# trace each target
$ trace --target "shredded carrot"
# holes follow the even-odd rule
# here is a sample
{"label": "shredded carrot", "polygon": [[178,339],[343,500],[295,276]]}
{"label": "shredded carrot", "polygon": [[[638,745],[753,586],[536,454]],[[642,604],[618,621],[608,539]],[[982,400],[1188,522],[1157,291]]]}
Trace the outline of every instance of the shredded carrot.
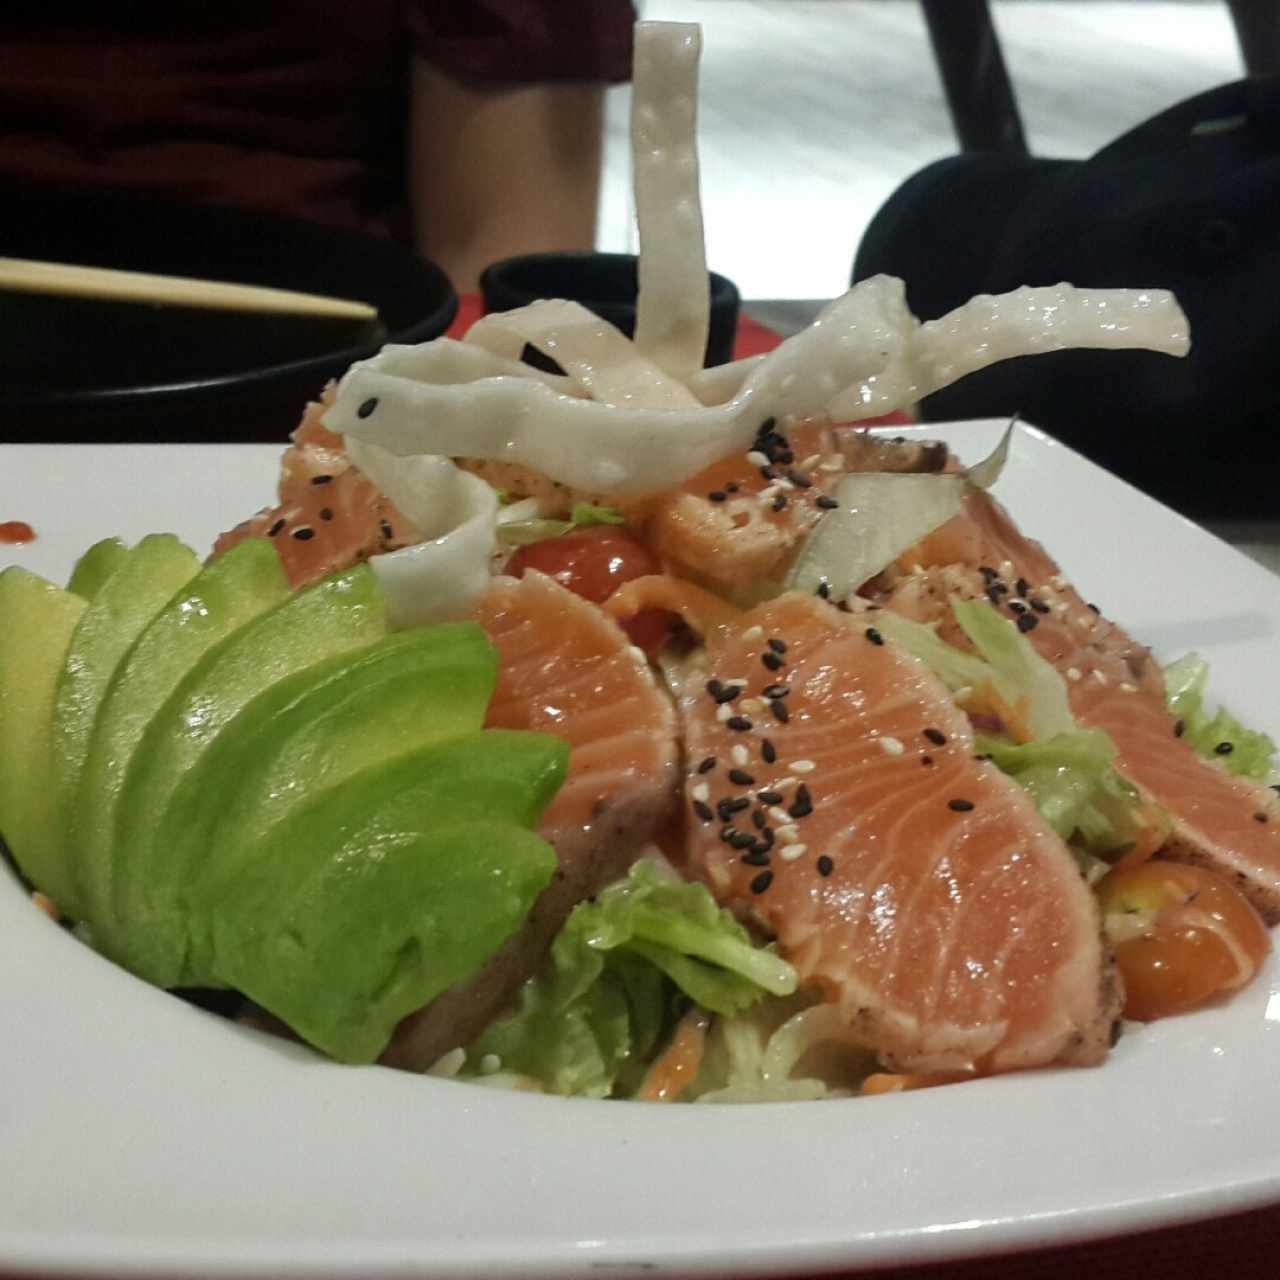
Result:
{"label": "shredded carrot", "polygon": [[695,1008],[689,1010],[679,1022],[667,1048],[651,1066],[637,1095],[637,1100],[653,1102],[673,1102],[694,1079],[701,1064],[710,1018],[705,1011]]}
{"label": "shredded carrot", "polygon": [[46,914],[51,919],[57,922],[60,918],[60,913],[54,902],[46,895],[39,891],[34,891],[31,896],[32,901],[36,907]]}
{"label": "shredded carrot", "polygon": [[931,1073],[874,1073],[864,1080],[860,1091],[862,1096],[869,1096],[920,1089],[961,1082],[976,1078],[970,1072],[935,1072]]}

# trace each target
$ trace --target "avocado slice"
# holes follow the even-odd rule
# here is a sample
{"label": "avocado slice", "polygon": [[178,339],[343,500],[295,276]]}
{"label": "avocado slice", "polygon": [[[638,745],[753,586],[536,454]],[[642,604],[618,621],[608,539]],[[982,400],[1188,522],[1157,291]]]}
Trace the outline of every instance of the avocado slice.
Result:
{"label": "avocado slice", "polygon": [[289,595],[289,585],[275,548],[263,538],[245,540],[195,574],[146,626],[119,663],[102,698],[81,775],[79,791],[70,826],[75,872],[86,917],[91,921],[96,944],[113,950],[109,937],[119,926],[112,913],[112,834],[125,773],[147,725],[190,668],[216,643]]}
{"label": "avocado slice", "polygon": [[164,916],[172,882],[165,870],[167,851],[155,840],[166,809],[182,779],[242,709],[278,681],[318,661],[371,644],[386,635],[385,605],[372,571],[364,564],[317,582],[252,620],[211,648],[187,673],[146,726],[128,769],[117,805],[112,857],[115,868],[112,917],[120,926],[105,939],[105,952],[150,982],[169,987],[178,982],[182,959],[169,940],[148,937],[133,921],[156,921]]}
{"label": "avocado slice", "polygon": [[347,1062],[373,1062],[401,1019],[477,969],[521,924],[558,865],[553,848],[530,830],[564,778],[569,745],[549,735],[490,730],[443,742],[364,771],[301,807],[271,829],[248,863],[227,870],[208,863],[193,888],[194,925],[208,930],[211,977],[241,990],[322,1050]]}
{"label": "avocado slice", "polygon": [[84,600],[16,566],[0,572],[0,835],[28,881],[58,903],[62,886],[54,882],[61,864],[53,854],[61,845],[55,838],[55,808],[49,780],[51,768],[51,722],[56,683],[74,630],[86,606]]}
{"label": "avocado slice", "polygon": [[74,566],[67,590],[87,601],[92,600],[100,588],[121,564],[129,552],[126,547],[118,538],[109,538],[96,543],[83,554]]}
{"label": "avocado slice", "polygon": [[150,535],[130,549],[96,590],[73,632],[56,685],[52,718],[51,775],[55,809],[61,829],[61,848],[50,845],[47,871],[50,887],[47,891],[68,918],[84,919],[85,905],[74,870],[74,856],[70,843],[70,822],[100,702],[120,660],[149,621],[199,569],[197,555],[170,534]]}
{"label": "avocado slice", "polygon": [[[285,678],[254,699],[232,720],[175,789],[154,842],[165,862],[151,873],[168,877],[172,887],[161,918],[129,920],[130,929],[176,953],[191,939],[185,889],[206,866],[215,868],[224,880],[252,858],[269,830],[300,806],[362,770],[430,744],[479,730],[496,681],[497,655],[481,628],[473,623],[450,623],[398,632],[355,654],[341,655]],[[192,985],[208,974],[208,962],[192,956],[178,982]],[[127,861],[119,870],[122,877],[132,874]]]}

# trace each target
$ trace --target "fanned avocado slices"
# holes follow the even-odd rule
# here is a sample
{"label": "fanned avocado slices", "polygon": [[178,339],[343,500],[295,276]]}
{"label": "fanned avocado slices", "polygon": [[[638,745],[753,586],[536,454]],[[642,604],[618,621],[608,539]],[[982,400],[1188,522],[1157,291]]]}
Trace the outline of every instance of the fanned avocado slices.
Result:
{"label": "fanned avocado slices", "polygon": [[0,572],[0,834],[22,872],[32,884],[54,898],[53,880],[62,865],[53,794],[49,781],[52,768],[51,727],[56,684],[71,637],[85,608],[85,600],[57,587],[17,566]]}
{"label": "fanned avocado slices", "polygon": [[70,823],[80,900],[100,946],[113,951],[119,948],[111,942],[121,923],[113,917],[113,833],[126,773],[146,727],[188,671],[216,644],[289,595],[288,583],[275,550],[263,539],[245,541],[198,572],[149,622],[120,661],[100,702]]}
{"label": "fanned avocado slices", "polygon": [[[164,858],[152,873],[169,881],[163,915],[130,919],[131,928],[149,937],[167,938],[174,949],[199,940],[190,925],[189,888],[205,873],[227,880],[253,861],[269,831],[319,794],[344,784],[352,775],[420,748],[480,729],[496,678],[496,654],[479,625],[459,622],[395,633],[371,646],[317,663],[276,683],[249,703],[228,725],[179,783],[166,809],[154,844]],[[190,986],[209,979],[208,959],[197,955],[186,958],[179,980]],[[153,883],[148,901],[159,902],[161,885]],[[122,877],[137,873],[127,859],[121,866]]]}
{"label": "fanned avocado slices", "polygon": [[89,602],[95,597],[102,586],[122,563],[127,556],[129,550],[118,538],[109,538],[96,543],[83,554],[74,567],[67,587],[67,591]]}
{"label": "fanned avocado slices", "polygon": [[164,987],[179,982],[182,957],[170,937],[134,928],[132,921],[161,921],[166,915],[169,879],[165,874],[166,851],[155,839],[168,804],[180,782],[240,711],[276,682],[317,661],[366,646],[386,635],[385,604],[371,569],[361,565],[308,587],[236,630],[205,653],[185,675],[147,725],[130,764],[118,803],[112,857],[113,899],[110,918],[118,925],[100,942],[106,952],[144,978]]}
{"label": "fanned avocado slices", "polygon": [[244,992],[326,1053],[349,1062],[376,1060],[400,1019],[474,971],[518,928],[557,866],[553,848],[529,830],[559,787],[567,764],[568,744],[549,735],[490,730],[443,742],[357,775],[299,809],[270,830],[248,864],[222,879],[211,863],[194,887],[194,909],[208,930],[212,976]]}
{"label": "fanned avocado slices", "polygon": [[101,701],[119,663],[143,629],[181,587],[197,573],[200,564],[194,553],[170,534],[149,535],[117,560],[116,566],[94,591],[71,636],[56,687],[52,716],[51,773],[55,813],[61,827],[60,842],[51,840],[45,873],[46,883],[39,886],[70,919],[84,919],[86,905],[72,867],[71,826],[82,774]]}

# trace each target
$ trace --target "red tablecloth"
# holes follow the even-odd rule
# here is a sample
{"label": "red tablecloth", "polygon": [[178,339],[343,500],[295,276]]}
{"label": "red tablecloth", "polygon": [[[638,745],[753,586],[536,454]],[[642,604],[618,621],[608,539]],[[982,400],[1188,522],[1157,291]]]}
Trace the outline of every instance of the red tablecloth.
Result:
{"label": "red tablecloth", "polygon": [[[1129,1280],[1139,1276],[1147,1280],[1199,1280],[1200,1276],[1220,1273],[1224,1280],[1280,1280],[1280,1205],[1195,1224],[1077,1246],[957,1263],[893,1269],[894,1280]],[[739,321],[734,357],[742,358],[774,348],[781,338],[743,313]],[[450,335],[459,336],[483,313],[479,295],[464,295]]]}

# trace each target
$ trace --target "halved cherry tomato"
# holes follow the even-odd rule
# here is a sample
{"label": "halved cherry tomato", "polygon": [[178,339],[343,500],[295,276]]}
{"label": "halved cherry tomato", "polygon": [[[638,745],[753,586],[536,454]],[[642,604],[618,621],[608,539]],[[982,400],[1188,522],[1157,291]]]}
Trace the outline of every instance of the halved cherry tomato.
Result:
{"label": "halved cherry tomato", "polygon": [[[573,592],[596,603],[601,603],[622,585],[637,578],[660,572],[660,563],[647,546],[632,534],[616,526],[592,526],[518,548],[507,563],[505,572],[519,578],[530,568],[551,577]],[[676,616],[661,610],[643,610],[621,624],[632,642],[651,655],[666,638]]]}
{"label": "halved cherry tomato", "polygon": [[1157,860],[1111,871],[1098,883],[1097,894],[1126,988],[1125,1015],[1143,1022],[1184,1012],[1221,993],[1240,988],[1253,978],[1270,949],[1269,934],[1257,911],[1226,879],[1203,868]]}

